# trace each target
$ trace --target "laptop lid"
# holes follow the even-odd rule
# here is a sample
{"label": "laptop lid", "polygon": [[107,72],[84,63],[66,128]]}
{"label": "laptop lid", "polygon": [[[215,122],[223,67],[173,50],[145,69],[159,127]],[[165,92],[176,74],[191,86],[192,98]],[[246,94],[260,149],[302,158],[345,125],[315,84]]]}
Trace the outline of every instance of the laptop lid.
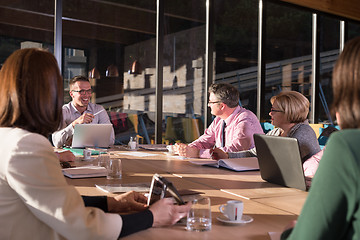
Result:
{"label": "laptop lid", "polygon": [[295,138],[273,136],[254,134],[254,138],[257,154],[261,176],[263,180],[273,183],[306,191],[306,183],[297,139]]}
{"label": "laptop lid", "polygon": [[72,143],[72,148],[98,147],[104,148],[108,148],[110,144],[110,136],[113,128],[112,124],[76,124],[74,128],[74,131]]}

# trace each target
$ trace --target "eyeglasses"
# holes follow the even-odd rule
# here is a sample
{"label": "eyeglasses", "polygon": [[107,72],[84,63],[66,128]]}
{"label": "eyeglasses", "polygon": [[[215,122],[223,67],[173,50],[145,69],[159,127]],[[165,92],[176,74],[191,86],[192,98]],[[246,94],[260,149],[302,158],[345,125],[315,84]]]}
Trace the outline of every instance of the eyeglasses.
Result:
{"label": "eyeglasses", "polygon": [[280,112],[284,113],[284,111],[271,108],[270,112]]}
{"label": "eyeglasses", "polygon": [[222,103],[222,101],[215,101],[213,102],[209,101],[208,104],[208,106],[213,105],[211,104]]}
{"label": "eyeglasses", "polygon": [[77,92],[81,94],[79,95],[91,94],[92,93],[92,89],[87,89],[89,90],[72,90],[72,92]]}

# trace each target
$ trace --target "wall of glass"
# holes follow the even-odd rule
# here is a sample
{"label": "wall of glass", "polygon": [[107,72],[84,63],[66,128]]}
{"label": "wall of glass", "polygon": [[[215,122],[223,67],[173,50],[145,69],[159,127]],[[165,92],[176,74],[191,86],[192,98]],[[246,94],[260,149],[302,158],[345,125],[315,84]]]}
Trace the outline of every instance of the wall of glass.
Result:
{"label": "wall of glass", "polygon": [[[154,111],[149,107],[153,104],[150,99],[154,96],[154,80],[155,58],[156,14],[155,1],[109,1],[63,0],[63,23],[64,73],[65,91],[68,92],[68,81],[76,75],[84,75],[89,77],[94,92],[92,97],[92,101],[102,105],[106,108],[113,124],[116,136],[116,143],[121,144],[127,143],[130,137],[137,137],[144,136],[145,132],[151,134],[154,124],[145,112]],[[150,143],[148,134],[146,140]],[[66,92],[64,96],[69,96]],[[71,100],[67,98],[65,102]],[[141,137],[141,141],[145,140]]]}
{"label": "wall of glass", "polygon": [[266,40],[265,54],[266,64],[265,97],[265,109],[265,113],[263,113],[268,121],[270,118],[269,114],[271,106],[270,98],[282,91],[289,90],[299,91],[307,97],[310,102],[311,98],[312,50],[312,14],[311,12],[292,7],[281,5],[277,3],[268,2],[266,10]]}
{"label": "wall of glass", "polygon": [[360,35],[360,24],[355,22],[351,22],[351,20],[348,24],[348,31],[347,38],[350,39],[357,37],[359,37]]}
{"label": "wall of glass", "polygon": [[164,2],[165,17],[164,24],[163,65],[163,127],[164,125],[163,143],[172,144],[177,141],[184,142],[191,142],[200,136],[203,131],[203,122],[202,117],[204,113],[204,107],[203,103],[206,98],[204,90],[205,78],[205,25],[206,19],[205,0],[193,1],[187,1],[169,0]]}
{"label": "wall of glass", "polygon": [[258,1],[248,0],[232,0],[228,1],[215,1],[214,25],[214,57],[215,83],[229,83],[234,85],[240,91],[240,104],[244,107],[252,111],[256,114],[257,65],[258,43],[258,33],[257,29],[258,23]]}
{"label": "wall of glass", "polygon": [[40,0],[38,5],[28,1],[12,1],[9,0],[5,1],[1,1],[0,6],[0,63],[2,64],[11,53],[16,50],[21,48],[34,47],[45,48],[53,53],[54,26],[54,1]]}
{"label": "wall of glass", "polygon": [[333,17],[319,15],[319,32],[320,44],[319,48],[320,52],[320,70],[319,89],[320,101],[319,112],[317,121],[322,122],[331,123],[332,125],[335,120],[333,115],[331,117],[332,89],[332,75],[333,67],[337,59],[339,54],[340,42],[340,20]]}
{"label": "wall of glass", "polygon": [[[156,1],[108,0],[62,0],[62,70],[64,79],[65,103],[70,101],[68,82],[76,75],[84,75],[89,77],[93,90],[92,101],[102,105],[106,108],[115,128],[117,144],[126,144],[131,136],[136,137],[143,143],[150,143],[154,140],[156,103]],[[163,75],[162,137],[163,143],[172,143],[176,141],[190,142],[203,132],[206,107],[205,71],[206,23],[206,0],[169,0],[164,2],[164,37],[162,57],[163,61],[162,71]],[[266,43],[265,50],[266,74],[265,86],[264,116],[268,116],[270,105],[269,98],[283,90],[295,90],[312,99],[312,11],[275,1],[266,1],[265,8]],[[242,93],[238,103],[256,113],[257,104],[258,24],[258,0],[212,0],[213,14],[213,61],[212,78],[215,83],[227,82],[234,85]],[[16,49],[28,47],[41,47],[53,52],[54,38],[54,0],[40,0],[35,3],[24,0],[15,1],[5,0],[0,2],[0,65]],[[320,85],[320,100],[316,122],[330,122],[329,110],[332,99],[331,74],[333,66],[339,54],[340,18],[318,13],[319,22],[320,78],[316,80]],[[347,37],[352,38],[360,34],[360,23],[350,21],[348,25]]]}

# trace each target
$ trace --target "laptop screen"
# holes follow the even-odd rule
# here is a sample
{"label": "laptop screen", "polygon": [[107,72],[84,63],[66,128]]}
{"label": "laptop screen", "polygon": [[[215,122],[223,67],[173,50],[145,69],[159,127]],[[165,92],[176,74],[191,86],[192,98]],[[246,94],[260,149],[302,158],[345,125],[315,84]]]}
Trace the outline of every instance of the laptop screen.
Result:
{"label": "laptop screen", "polygon": [[98,147],[104,148],[108,148],[110,144],[110,137],[112,130],[112,124],[77,124],[74,128],[74,133],[72,143],[72,148]]}

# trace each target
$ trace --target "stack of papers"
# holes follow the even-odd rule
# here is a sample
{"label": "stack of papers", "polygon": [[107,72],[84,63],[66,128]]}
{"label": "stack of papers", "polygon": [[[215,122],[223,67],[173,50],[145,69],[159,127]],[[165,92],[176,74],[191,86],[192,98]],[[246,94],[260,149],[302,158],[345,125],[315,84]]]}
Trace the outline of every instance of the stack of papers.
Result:
{"label": "stack of papers", "polygon": [[97,166],[81,166],[83,167],[70,168],[62,169],[64,175],[70,178],[80,178],[99,177],[103,177],[107,175],[107,171],[106,168]]}

